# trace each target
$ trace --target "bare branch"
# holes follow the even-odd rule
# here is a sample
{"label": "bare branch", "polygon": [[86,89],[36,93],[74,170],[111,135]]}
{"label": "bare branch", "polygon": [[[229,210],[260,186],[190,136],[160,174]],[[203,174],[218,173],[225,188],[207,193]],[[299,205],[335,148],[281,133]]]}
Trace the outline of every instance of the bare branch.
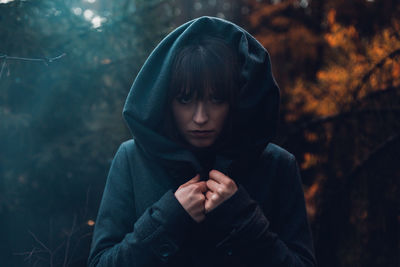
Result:
{"label": "bare branch", "polygon": [[44,62],[47,66],[47,63],[52,63],[52,62],[61,58],[67,55],[64,53],[60,55],[52,58],[33,58],[17,57],[5,55],[0,55],[0,58],[4,59],[5,61],[8,60],[16,60],[27,61],[40,62]]}
{"label": "bare branch", "polygon": [[65,242],[65,239],[62,243],[61,241],[61,244],[55,249],[53,253],[55,253],[60,249],[61,249]]}
{"label": "bare branch", "polygon": [[400,108],[379,108],[375,109],[371,109],[353,110],[345,112],[328,116],[326,116],[315,119],[303,124],[301,127],[302,129],[311,127],[312,126],[323,123],[345,118],[353,115],[357,115],[370,113],[389,112],[400,112]]}
{"label": "bare branch", "polygon": [[[89,232],[85,234],[80,237],[76,242],[73,249],[72,250],[71,257],[73,260],[73,256],[74,256],[79,244],[84,238],[92,236],[92,232]],[[74,262],[70,262],[68,263],[72,263]]]}
{"label": "bare branch", "polygon": [[67,235],[67,240],[64,258],[63,267],[66,267],[68,262],[68,257],[70,245],[71,237],[74,233],[76,224],[77,217],[75,213],[74,216],[73,223],[71,229]]}
{"label": "bare branch", "polygon": [[52,58],[31,58],[19,57],[9,56],[4,54],[0,54],[0,59],[3,59],[2,68],[1,66],[0,75],[0,79],[1,79],[4,69],[5,68],[7,64],[7,60],[18,60],[22,61],[39,62],[43,62],[47,67],[49,62],[50,63],[51,63],[67,55],[64,53],[60,55]]}
{"label": "bare branch", "polygon": [[31,251],[13,253],[13,255],[17,255],[22,256],[26,255],[26,258],[25,256],[24,261],[30,260],[35,253],[40,253],[47,252],[46,250],[42,250],[38,248],[34,247]]}
{"label": "bare branch", "polygon": [[367,94],[361,98],[355,99],[351,104],[351,108],[354,108],[361,104],[362,102],[366,100],[373,99],[382,95],[393,92],[394,91],[399,89],[399,87],[398,87],[389,86],[384,89],[376,90],[371,92]]}
{"label": "bare branch", "polygon": [[363,168],[367,166],[371,166],[370,162],[375,160],[375,159],[380,157],[382,153],[384,153],[387,149],[391,148],[398,142],[400,138],[400,134],[398,133],[388,138],[375,149],[371,152],[358,164],[351,170],[349,174],[346,175],[347,179],[345,179],[345,181],[349,181],[353,180],[349,178],[357,175]]}
{"label": "bare branch", "polygon": [[288,138],[288,136],[294,135],[305,129],[306,129],[330,122],[346,118],[356,115],[362,115],[372,113],[400,113],[400,108],[392,107],[390,108],[380,108],[370,109],[352,110],[345,112],[338,113],[333,115],[320,117],[303,123],[297,126],[294,126],[291,131],[287,134],[285,138],[283,138],[283,143],[285,143]]}
{"label": "bare branch", "polygon": [[49,261],[49,260],[45,258],[35,255],[34,255],[38,261],[50,262]]}
{"label": "bare branch", "polygon": [[371,68],[363,77],[360,82],[354,90],[353,95],[353,99],[357,99],[359,94],[359,93],[364,85],[374,72],[383,66],[385,62],[389,59],[393,59],[395,56],[400,55],[400,49],[397,49],[393,51],[388,55],[382,59]]}
{"label": "bare branch", "polygon": [[33,232],[29,231],[28,232],[30,233],[37,243],[38,243],[50,254],[52,254],[50,249],[46,246],[37,238]]}

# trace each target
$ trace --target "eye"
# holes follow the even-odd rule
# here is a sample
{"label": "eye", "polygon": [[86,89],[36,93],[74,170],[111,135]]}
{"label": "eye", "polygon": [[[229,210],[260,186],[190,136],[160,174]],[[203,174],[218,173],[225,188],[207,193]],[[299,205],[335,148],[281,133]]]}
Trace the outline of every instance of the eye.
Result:
{"label": "eye", "polygon": [[221,104],[227,101],[222,97],[219,97],[215,95],[213,95],[210,97],[210,101],[215,104]]}
{"label": "eye", "polygon": [[180,94],[182,95],[178,95],[176,98],[177,101],[182,104],[188,104],[192,101],[193,97],[192,94]]}

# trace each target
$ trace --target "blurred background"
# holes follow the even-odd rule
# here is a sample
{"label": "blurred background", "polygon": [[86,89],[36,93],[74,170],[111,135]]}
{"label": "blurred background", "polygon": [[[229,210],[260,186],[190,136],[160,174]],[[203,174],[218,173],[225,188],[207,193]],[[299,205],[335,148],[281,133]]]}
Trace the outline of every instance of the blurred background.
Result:
{"label": "blurred background", "polygon": [[301,167],[308,214],[311,224],[319,266],[400,266],[400,2],[395,0],[273,0],[269,1],[253,0],[220,1],[214,0],[189,1],[185,0],[0,0],[0,266],[85,266],[98,207],[111,161],[120,143],[132,137],[122,119],[122,107],[134,78],[147,57],[162,38],[180,24],[202,15],[215,16],[233,21],[254,35],[270,52],[274,74],[282,92],[281,121],[277,143],[296,155]]}

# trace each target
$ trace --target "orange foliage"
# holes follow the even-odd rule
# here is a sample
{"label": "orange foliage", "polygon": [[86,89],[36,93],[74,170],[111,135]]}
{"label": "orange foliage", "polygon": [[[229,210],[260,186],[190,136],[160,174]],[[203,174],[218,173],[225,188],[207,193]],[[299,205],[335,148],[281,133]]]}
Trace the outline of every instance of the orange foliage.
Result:
{"label": "orange foliage", "polygon": [[[309,113],[319,116],[325,116],[340,113],[344,107],[354,102],[354,95],[360,98],[374,91],[383,90],[389,86],[398,86],[400,83],[400,66],[399,57],[387,58],[392,52],[400,49],[400,38],[398,34],[400,30],[400,21],[394,19],[391,27],[385,29],[370,40],[365,40],[360,38],[358,33],[354,26],[344,26],[336,22],[335,15],[335,10],[330,10],[326,18],[329,30],[324,37],[330,49],[325,60],[325,68],[318,71],[316,76],[317,80],[315,83],[307,82],[301,79],[296,81],[291,96],[294,100],[289,103],[289,113],[286,118],[290,121],[295,121],[300,114]],[[363,85],[363,78],[370,70],[374,70],[368,78]],[[303,103],[302,109],[299,113],[298,103]],[[383,60],[385,62],[378,68],[374,67]]]}
{"label": "orange foliage", "polygon": [[307,215],[311,221],[313,220],[316,212],[316,208],[315,197],[319,190],[320,184],[319,182],[316,182],[308,188],[304,189],[304,194],[305,198]]}
{"label": "orange foliage", "polygon": [[301,168],[303,169],[307,169],[317,164],[318,162],[318,158],[317,156],[310,153],[305,153],[304,156],[304,160],[302,164],[301,163]]}
{"label": "orange foliage", "polygon": [[271,56],[273,69],[275,77],[283,90],[290,87],[291,81],[295,80],[298,75],[302,75],[302,66],[309,69],[308,63],[319,61],[319,47],[322,43],[323,39],[298,18],[291,17],[287,14],[296,14],[300,17],[304,16],[302,9],[298,7],[298,0],[288,0],[273,4],[268,4],[254,0],[249,0],[251,10],[251,14],[248,18],[249,28],[255,30],[251,33],[267,48]]}

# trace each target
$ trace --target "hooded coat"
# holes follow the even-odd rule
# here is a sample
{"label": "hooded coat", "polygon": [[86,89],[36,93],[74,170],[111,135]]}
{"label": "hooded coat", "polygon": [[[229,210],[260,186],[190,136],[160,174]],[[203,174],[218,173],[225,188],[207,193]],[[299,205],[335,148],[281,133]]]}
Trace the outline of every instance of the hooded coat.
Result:
{"label": "hooded coat", "polygon": [[[222,19],[204,16],[190,21],[180,26],[164,38],[149,56],[135,79],[125,103],[123,115],[134,138],[121,144],[112,162],[96,221],[88,263],[89,267],[112,266],[148,267],[155,266],[228,266],[232,267],[281,266],[316,266],[311,234],[307,217],[299,169],[294,156],[271,142],[277,127],[279,107],[279,89],[272,75],[269,55],[263,46],[241,27]],[[224,39],[237,54],[240,68],[240,80],[239,103],[233,113],[233,136],[216,147],[213,163],[207,169],[193,152],[164,135],[161,127],[167,107],[167,96],[171,65],[175,54],[191,40],[204,34],[220,37]],[[173,194],[179,186],[199,173],[205,177],[210,169],[217,169],[233,179],[239,188],[234,195],[209,212],[201,223],[194,221]]]}

